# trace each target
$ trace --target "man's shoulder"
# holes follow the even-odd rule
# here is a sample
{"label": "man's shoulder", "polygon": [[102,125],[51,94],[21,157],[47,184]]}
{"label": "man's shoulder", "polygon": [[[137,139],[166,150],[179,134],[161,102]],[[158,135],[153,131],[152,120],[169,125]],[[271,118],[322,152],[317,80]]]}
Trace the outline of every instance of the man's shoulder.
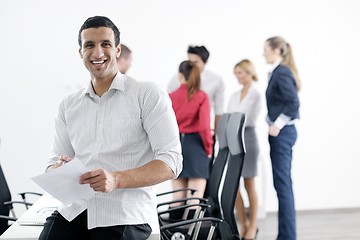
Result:
{"label": "man's shoulder", "polygon": [[137,98],[142,99],[147,97],[145,96],[159,96],[165,93],[163,93],[163,92],[156,83],[148,81],[138,81],[134,79],[131,77],[127,77],[127,78],[125,82],[125,92],[133,96],[137,96]]}
{"label": "man's shoulder", "polygon": [[205,70],[202,72],[204,72],[203,77],[206,78],[213,80],[222,81],[223,81],[221,77],[216,73],[207,69],[203,69]]}
{"label": "man's shoulder", "polygon": [[212,89],[223,90],[225,86],[225,82],[224,81],[218,74],[213,72],[206,69],[205,68],[201,76],[201,82],[203,83]]}
{"label": "man's shoulder", "polygon": [[85,95],[86,87],[84,87],[82,88],[77,90],[73,92],[69,93],[63,97],[62,101],[65,102],[70,102],[75,101],[79,99],[83,96]]}
{"label": "man's shoulder", "polygon": [[147,81],[138,81],[131,77],[127,76],[125,83],[128,87],[140,90],[153,89],[159,89],[156,83]]}

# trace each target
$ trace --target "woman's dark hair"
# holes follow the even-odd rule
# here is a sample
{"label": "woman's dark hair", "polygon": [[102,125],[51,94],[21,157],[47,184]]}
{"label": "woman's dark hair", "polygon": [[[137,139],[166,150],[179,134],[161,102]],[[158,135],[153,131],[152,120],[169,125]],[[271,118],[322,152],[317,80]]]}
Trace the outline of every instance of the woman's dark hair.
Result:
{"label": "woman's dark hair", "polygon": [[189,61],[184,61],[180,64],[179,69],[179,73],[180,73],[184,76],[187,85],[188,99],[191,99],[194,94],[199,90],[200,90],[200,71],[198,67],[196,65]]}
{"label": "woman's dark hair", "polygon": [[202,46],[189,46],[188,49],[187,53],[190,54],[195,54],[199,56],[205,64],[207,62],[210,54],[208,50],[207,51],[206,47]]}
{"label": "woman's dark hair", "polygon": [[118,46],[120,42],[120,33],[118,29],[114,23],[108,18],[103,16],[93,16],[95,17],[91,17],[86,20],[81,27],[78,34],[78,43],[80,47],[82,47],[81,34],[83,30],[90,28],[94,28],[107,27],[112,29],[114,33],[115,43],[116,46]]}

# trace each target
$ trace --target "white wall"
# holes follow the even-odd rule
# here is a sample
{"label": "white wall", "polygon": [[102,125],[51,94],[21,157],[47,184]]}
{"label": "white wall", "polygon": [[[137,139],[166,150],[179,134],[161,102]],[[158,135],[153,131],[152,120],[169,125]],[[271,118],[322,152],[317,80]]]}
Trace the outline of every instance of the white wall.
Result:
{"label": "white wall", "polygon": [[[293,173],[297,210],[310,209],[360,207],[360,163],[357,154],[360,132],[359,121],[360,86],[359,75],[360,36],[358,28],[360,23],[360,6],[357,0],[326,0],[310,1],[266,0],[244,1],[230,0],[218,1],[164,0],[142,1],[137,0],[109,1],[51,1],[1,0],[0,5],[0,83],[0,136],[2,140],[0,155],[1,163],[14,197],[17,192],[31,190],[41,191],[29,178],[42,173],[45,167],[53,134],[53,122],[59,101],[66,94],[85,84],[89,76],[78,55],[77,32],[86,17],[97,15],[105,15],[111,18],[121,30],[123,42],[133,50],[134,62],[129,74],[141,81],[155,81],[164,90],[169,79],[176,71],[179,63],[186,58],[186,52],[188,44],[205,44],[211,53],[208,68],[221,75],[226,82],[227,97],[239,87],[232,73],[234,64],[244,58],[249,58],[255,63],[260,79],[260,89],[265,92],[267,67],[262,56],[263,42],[269,37],[280,34],[292,44],[300,75],[303,81],[303,89],[300,94],[301,104],[301,119],[298,124],[299,137],[294,150]],[[267,129],[264,119],[266,114],[265,104],[259,120],[258,131],[261,144],[264,173],[259,179],[265,179],[266,210],[276,210],[277,205],[275,193],[272,186],[270,161],[268,156]],[[163,188],[167,188],[170,184],[164,183]]]}

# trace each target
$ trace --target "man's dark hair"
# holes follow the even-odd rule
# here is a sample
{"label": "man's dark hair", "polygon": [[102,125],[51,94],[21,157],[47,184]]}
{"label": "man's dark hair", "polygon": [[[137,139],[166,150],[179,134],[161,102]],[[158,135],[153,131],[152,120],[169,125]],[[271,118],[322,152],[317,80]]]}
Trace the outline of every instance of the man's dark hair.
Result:
{"label": "man's dark hair", "polygon": [[116,26],[109,18],[102,16],[95,16],[89,18],[84,22],[79,31],[78,38],[78,42],[80,47],[82,47],[81,34],[83,30],[90,28],[94,28],[107,27],[112,29],[114,33],[115,43],[116,46],[118,46],[120,42],[120,34],[119,30]]}
{"label": "man's dark hair", "polygon": [[205,64],[206,63],[208,59],[210,54],[208,50],[207,50],[205,46],[189,46],[188,49],[187,53],[190,54],[195,54],[199,56],[202,60]]}

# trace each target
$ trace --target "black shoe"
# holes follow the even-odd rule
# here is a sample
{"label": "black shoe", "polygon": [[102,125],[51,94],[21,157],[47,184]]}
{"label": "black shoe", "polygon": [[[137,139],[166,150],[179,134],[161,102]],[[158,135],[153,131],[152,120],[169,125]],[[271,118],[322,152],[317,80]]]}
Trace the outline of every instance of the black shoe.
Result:
{"label": "black shoe", "polygon": [[256,232],[254,238],[248,239],[244,237],[243,236],[242,240],[256,240],[257,239],[257,235],[258,235],[259,230],[257,227]]}

